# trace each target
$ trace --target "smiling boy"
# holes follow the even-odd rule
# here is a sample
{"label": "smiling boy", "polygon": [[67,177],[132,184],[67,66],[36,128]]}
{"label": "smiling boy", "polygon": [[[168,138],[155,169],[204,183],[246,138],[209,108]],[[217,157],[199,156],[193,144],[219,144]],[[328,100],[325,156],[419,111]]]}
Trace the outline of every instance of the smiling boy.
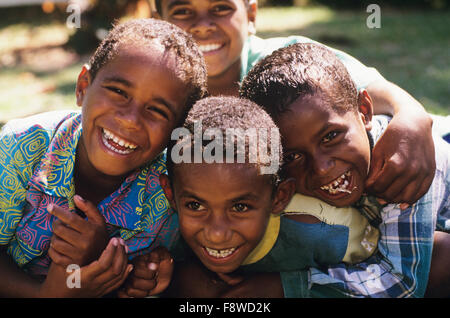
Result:
{"label": "smiling boy", "polygon": [[[215,133],[214,138],[196,139],[177,138],[169,147],[171,156],[168,162],[168,175],[160,175],[161,184],[168,199],[179,215],[180,232],[184,240],[200,262],[210,271],[223,278],[238,271],[249,273],[290,271],[304,269],[313,266],[322,266],[365,259],[374,253],[378,235],[376,230],[370,231],[367,220],[355,209],[334,209],[322,201],[321,208],[332,211],[349,222],[345,225],[323,218],[323,222],[311,222],[313,219],[296,208],[285,208],[290,201],[294,190],[293,180],[281,178],[280,167],[282,151],[278,129],[268,115],[257,105],[247,100],[233,97],[209,97],[196,103],[188,115],[183,127],[194,135],[200,121],[204,134],[213,129]],[[177,274],[174,281],[183,281],[191,292],[182,295],[189,297],[214,297],[227,290],[227,286],[213,285],[202,288],[209,280],[187,274]],[[204,149],[208,148],[215,142],[215,161],[204,156],[199,160],[193,160],[192,148],[205,155]],[[173,160],[179,151],[187,154],[182,162]],[[316,200],[301,197],[301,201],[313,206]],[[368,251],[364,246],[363,239],[374,246]],[[186,293],[185,289],[172,288],[177,292]],[[268,148],[267,156],[261,155],[264,148]],[[262,169],[275,165],[277,169]],[[180,258],[175,249],[175,260]],[[227,134],[232,129],[236,135]],[[231,148],[233,156],[228,155]],[[247,133],[254,127],[253,133]],[[176,145],[183,144],[182,149]],[[250,293],[245,296],[256,296]]]}
{"label": "smiling boy", "polygon": [[[270,56],[262,60],[248,75],[241,88],[241,94],[259,104],[270,113],[279,127],[283,138],[285,173],[296,180],[296,192],[316,197],[337,207],[363,203],[367,196],[365,184],[370,168],[371,151],[384,132],[390,119],[386,116],[372,118],[372,101],[366,90],[357,90],[345,68],[332,52],[322,46],[314,44],[295,44],[289,47],[277,50]],[[450,149],[443,139],[436,137],[435,141],[437,166],[435,178],[428,192],[403,212],[397,204],[386,204],[374,220],[378,225],[381,235],[378,247],[380,253],[353,267],[344,265],[332,267],[326,271],[311,269],[308,276],[310,284],[318,286],[334,285],[334,289],[349,294],[377,297],[388,297],[423,296],[428,284],[435,284],[436,280],[428,282],[433,246],[433,237],[435,230],[449,232]],[[314,289],[297,286],[302,292],[314,294]],[[441,272],[443,285],[448,286],[448,276]],[[443,254],[443,261],[449,263]]]}
{"label": "smiling boy", "polygon": [[[177,221],[170,209],[159,184],[159,174],[165,171],[165,148],[169,140],[171,130],[184,120],[186,113],[195,101],[206,94],[206,71],[203,58],[191,37],[180,29],[166,22],[152,19],[140,19],[117,25],[102,42],[92,57],[88,66],[84,66],[78,78],[76,90],[77,105],[81,107],[81,112],[52,112],[12,121],[4,126],[0,135],[0,163],[2,170],[0,177],[0,277],[0,295],[36,297],[43,296],[101,296],[117,288],[130,271],[130,262],[160,246],[169,246],[177,234]],[[116,254],[108,248],[109,262],[121,256],[118,268],[100,267],[100,271],[117,271],[111,280],[101,280],[101,287],[94,285],[94,290],[70,289],[66,286],[66,268],[60,264],[79,264],[83,275],[90,272],[85,266],[99,264],[98,259],[111,237],[113,246],[120,248]],[[94,282],[85,278],[82,287]]]}

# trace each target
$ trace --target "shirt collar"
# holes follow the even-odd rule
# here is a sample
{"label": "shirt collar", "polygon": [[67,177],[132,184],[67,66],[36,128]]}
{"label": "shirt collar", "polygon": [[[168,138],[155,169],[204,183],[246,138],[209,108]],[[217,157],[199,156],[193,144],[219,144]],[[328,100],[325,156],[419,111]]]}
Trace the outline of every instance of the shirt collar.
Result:
{"label": "shirt collar", "polygon": [[[145,229],[148,223],[154,222],[167,211],[169,205],[161,187],[159,183],[159,175],[165,172],[165,151],[159,155],[149,164],[130,174],[117,190],[101,202],[97,207],[107,223],[134,231],[141,231]],[[81,121],[81,114],[64,120],[56,131],[45,154],[30,180],[30,185],[47,195],[68,199],[69,210],[75,211],[73,197],[75,193],[75,188],[73,180],[73,171],[75,163],[77,145],[82,132]]]}
{"label": "shirt collar", "polygon": [[51,196],[69,198],[69,203],[74,194],[73,173],[74,163],[76,155],[76,147],[82,132],[81,123],[81,114],[77,113],[61,122],[53,135],[46,152],[42,158],[33,175],[30,180],[30,184],[39,190]]}

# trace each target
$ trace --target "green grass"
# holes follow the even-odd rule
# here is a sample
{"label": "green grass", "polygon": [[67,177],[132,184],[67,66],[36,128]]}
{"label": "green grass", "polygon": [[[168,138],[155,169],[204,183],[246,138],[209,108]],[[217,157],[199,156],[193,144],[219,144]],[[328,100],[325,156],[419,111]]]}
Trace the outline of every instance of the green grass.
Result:
{"label": "green grass", "polygon": [[77,63],[65,69],[54,72],[48,73],[31,72],[28,68],[18,68],[10,69],[1,72],[0,79],[0,108],[1,110],[0,121],[5,121],[12,118],[21,117],[36,113],[65,108],[75,108],[75,81],[82,64]]}
{"label": "green grass", "polygon": [[[257,23],[260,37],[285,36],[291,34],[303,35],[351,54],[366,65],[376,67],[383,76],[406,90],[424,105],[428,111],[440,114],[450,114],[450,38],[448,34],[450,22],[450,12],[437,12],[403,11],[381,10],[381,29],[369,29],[366,25],[366,20],[369,14],[364,11],[335,11],[325,8],[272,8],[260,11]],[[297,27],[294,23],[288,28],[280,31],[283,19],[289,20],[296,16],[298,17]],[[301,26],[301,20],[306,22]]]}
{"label": "green grass", "polygon": [[[381,9],[381,29],[369,29],[366,25],[367,13],[362,9],[358,11],[336,11],[323,7],[308,8],[292,7],[278,7],[276,8],[261,8],[258,13],[257,25],[258,35],[262,37],[283,36],[294,34],[306,36],[328,45],[342,50],[352,55],[368,66],[374,66],[388,79],[402,87],[417,99],[431,112],[441,114],[450,114],[450,38],[447,33],[450,23],[450,12],[396,11]],[[64,42],[72,31],[68,29],[61,23],[46,23],[45,18],[27,23],[0,23],[0,124],[10,119],[49,110],[68,108],[75,109],[75,84],[78,73],[87,57],[77,58],[57,50],[49,55],[44,51],[37,50],[35,54],[20,56],[24,60],[19,63],[13,61],[14,53],[20,52],[23,48],[44,46],[53,49]]]}

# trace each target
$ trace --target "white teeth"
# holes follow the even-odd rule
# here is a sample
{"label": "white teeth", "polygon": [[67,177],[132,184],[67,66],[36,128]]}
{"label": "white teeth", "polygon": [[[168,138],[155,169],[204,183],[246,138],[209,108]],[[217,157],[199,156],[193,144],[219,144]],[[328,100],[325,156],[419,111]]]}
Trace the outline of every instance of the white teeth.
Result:
{"label": "white teeth", "polygon": [[339,177],[328,184],[320,187],[323,190],[327,191],[332,194],[337,194],[335,193],[341,192],[352,193],[347,188],[349,184],[349,182],[347,179],[347,177],[351,176],[351,172],[347,171]]}
{"label": "white teeth", "polygon": [[209,44],[205,45],[199,45],[199,49],[204,53],[216,50],[220,48],[222,46],[219,44]]}
{"label": "white teeth", "polygon": [[224,258],[232,254],[236,249],[237,248],[232,248],[228,249],[218,250],[206,247],[205,248],[206,250],[209,255],[214,257],[217,258]]}
{"label": "white teeth", "polygon": [[[138,146],[122,139],[115,135],[110,131],[106,129],[103,129],[102,140],[106,147],[111,150],[120,154],[128,154],[135,150]],[[124,150],[118,149],[112,146],[107,140],[111,140],[120,146],[128,148],[129,149]]]}

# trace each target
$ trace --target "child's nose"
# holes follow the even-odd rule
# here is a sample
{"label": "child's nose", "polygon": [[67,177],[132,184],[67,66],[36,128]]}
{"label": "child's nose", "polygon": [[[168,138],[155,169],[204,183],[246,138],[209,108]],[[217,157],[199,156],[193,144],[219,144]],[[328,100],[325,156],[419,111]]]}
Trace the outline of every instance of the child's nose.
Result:
{"label": "child's nose", "polygon": [[138,110],[134,107],[128,107],[123,109],[122,109],[117,112],[115,118],[118,123],[123,127],[129,129],[135,129],[139,126],[140,118],[141,117]]}
{"label": "child's nose", "polygon": [[333,170],[335,166],[335,162],[331,157],[324,155],[319,155],[314,157],[313,166],[314,172],[318,175],[323,176],[327,175]]}
{"label": "child's nose", "polygon": [[190,33],[194,35],[201,36],[206,36],[215,31],[216,29],[216,25],[208,16],[200,15],[194,22],[191,26],[189,30]]}
{"label": "child's nose", "polygon": [[218,245],[228,241],[231,237],[231,231],[228,223],[224,217],[216,216],[212,215],[209,219],[208,217],[207,223],[204,228],[205,238],[209,243],[216,244]]}

